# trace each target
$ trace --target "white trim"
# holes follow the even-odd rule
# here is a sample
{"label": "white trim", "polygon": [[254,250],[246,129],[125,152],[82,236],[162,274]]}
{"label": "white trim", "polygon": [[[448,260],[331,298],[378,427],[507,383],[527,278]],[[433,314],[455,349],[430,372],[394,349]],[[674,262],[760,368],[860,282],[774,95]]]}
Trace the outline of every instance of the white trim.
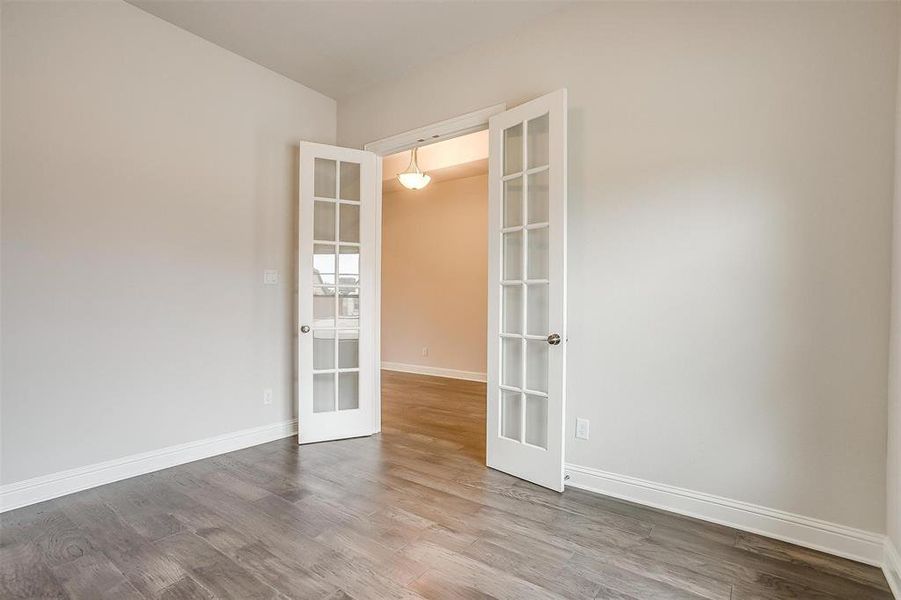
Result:
{"label": "white trim", "polygon": [[0,486],[0,513],[102,485],[194,461],[269,442],[294,435],[297,431],[297,419],[251,428],[103,462],[38,477]]}
{"label": "white trim", "polygon": [[374,386],[373,395],[373,433],[381,433],[381,368],[381,278],[382,244],[381,238],[382,226],[382,176],[383,162],[379,157],[376,161],[376,181],[377,181],[375,198],[374,255],[373,294],[374,314],[378,317],[373,319],[371,328],[373,337],[372,354],[372,369]]}
{"label": "white trim", "polygon": [[483,372],[475,372],[420,365],[389,362],[382,362],[380,367],[384,370],[449,378],[481,382],[487,382],[487,375]]}
{"label": "white trim", "polygon": [[385,156],[420,146],[442,141],[477,131],[487,129],[489,118],[506,110],[506,104],[501,103],[462,115],[365,144],[363,149],[381,156]]}
{"label": "white trim", "polygon": [[887,580],[896,600],[901,600],[901,554],[898,549],[894,547],[891,539],[886,536],[885,540],[883,570]]}
{"label": "white trim", "polygon": [[876,533],[722,497],[571,464],[566,464],[565,469],[568,476],[567,485],[613,497],[758,534],[876,566],[882,566],[887,555],[884,549],[884,535]]}

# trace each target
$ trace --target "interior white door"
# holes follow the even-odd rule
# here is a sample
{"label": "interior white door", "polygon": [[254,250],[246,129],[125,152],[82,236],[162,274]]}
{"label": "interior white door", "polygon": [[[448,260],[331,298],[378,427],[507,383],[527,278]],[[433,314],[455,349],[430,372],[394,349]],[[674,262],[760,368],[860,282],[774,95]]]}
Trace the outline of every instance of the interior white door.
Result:
{"label": "interior white door", "polygon": [[566,157],[567,97],[565,88],[489,118],[489,289],[487,462],[488,466],[557,491],[563,491],[566,322]]}
{"label": "interior white door", "polygon": [[298,398],[299,444],[370,435],[375,431],[377,392],[375,388],[377,352],[374,343],[378,316],[376,312],[376,241],[378,189],[377,156],[369,152],[302,141],[300,145],[299,190],[298,310],[300,331],[298,335]]}

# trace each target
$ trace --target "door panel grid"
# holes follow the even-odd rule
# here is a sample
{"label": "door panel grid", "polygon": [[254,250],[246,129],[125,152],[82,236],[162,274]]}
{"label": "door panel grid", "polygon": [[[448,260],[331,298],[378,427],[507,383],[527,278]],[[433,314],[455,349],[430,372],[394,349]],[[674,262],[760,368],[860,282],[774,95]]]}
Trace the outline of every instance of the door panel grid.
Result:
{"label": "door panel grid", "polygon": [[548,145],[548,113],[538,117],[523,121],[506,128],[503,135],[504,168],[501,243],[502,257],[500,323],[500,389],[498,395],[500,418],[498,435],[513,441],[543,449],[547,448],[548,333],[548,309],[547,300],[549,248],[548,195],[549,150]]}
{"label": "door panel grid", "polygon": [[313,412],[317,413],[359,409],[358,365],[360,258],[360,163],[316,158],[314,170],[314,199],[313,282],[314,319],[312,329],[314,351],[313,370]]}

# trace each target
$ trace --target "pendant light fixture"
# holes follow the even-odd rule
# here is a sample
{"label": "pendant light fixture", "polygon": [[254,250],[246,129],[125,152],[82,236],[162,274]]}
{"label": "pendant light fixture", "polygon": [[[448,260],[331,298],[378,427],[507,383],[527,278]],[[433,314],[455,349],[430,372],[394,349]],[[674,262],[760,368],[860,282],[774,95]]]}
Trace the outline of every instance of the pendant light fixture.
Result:
{"label": "pendant light fixture", "polygon": [[411,160],[409,165],[405,171],[397,175],[398,181],[406,188],[412,190],[418,190],[427,186],[432,178],[429,175],[422,172],[418,165],[417,158],[417,152],[418,148],[414,147],[411,151]]}

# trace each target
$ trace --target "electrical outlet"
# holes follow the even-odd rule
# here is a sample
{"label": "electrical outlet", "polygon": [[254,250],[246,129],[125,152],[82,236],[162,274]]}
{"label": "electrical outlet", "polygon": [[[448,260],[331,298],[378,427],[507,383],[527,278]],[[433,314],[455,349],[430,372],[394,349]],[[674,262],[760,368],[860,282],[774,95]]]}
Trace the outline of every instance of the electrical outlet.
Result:
{"label": "electrical outlet", "polygon": [[589,440],[589,420],[582,418],[577,418],[576,428],[575,438],[580,439]]}
{"label": "electrical outlet", "polygon": [[265,271],[264,269],[263,280],[264,285],[278,285],[279,281],[279,274],[278,270],[270,269]]}
{"label": "electrical outlet", "polygon": [[421,351],[421,355],[424,357],[428,357],[429,355],[429,348],[427,347],[423,347]]}
{"label": "electrical outlet", "polygon": [[272,404],[273,394],[273,390],[268,388],[263,390],[263,404],[268,405]]}

